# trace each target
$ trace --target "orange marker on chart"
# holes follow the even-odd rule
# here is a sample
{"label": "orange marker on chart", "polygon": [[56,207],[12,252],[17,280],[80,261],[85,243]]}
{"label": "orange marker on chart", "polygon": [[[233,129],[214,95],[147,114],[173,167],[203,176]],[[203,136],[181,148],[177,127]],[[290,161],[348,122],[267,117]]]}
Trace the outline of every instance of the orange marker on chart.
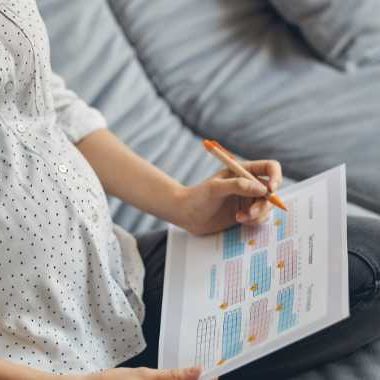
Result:
{"label": "orange marker on chart", "polygon": [[[245,169],[236,159],[230,152],[223,147],[217,142],[213,140],[204,140],[203,144],[206,149],[229,168],[233,172],[238,176],[257,182],[258,181],[261,183],[256,177]],[[273,193],[272,194],[269,190],[265,197],[267,200],[277,207],[287,212],[287,208],[285,204],[277,194]]]}
{"label": "orange marker on chart", "polygon": [[275,310],[278,311],[282,311],[283,309],[283,308],[282,304],[279,304],[277,305]]}
{"label": "orange marker on chart", "polygon": [[217,364],[219,366],[224,364],[226,362],[224,361],[226,360],[222,359],[218,361]]}
{"label": "orange marker on chart", "polygon": [[257,284],[253,284],[250,288],[250,291],[254,291],[253,292],[257,290],[258,289],[258,285]]}
{"label": "orange marker on chart", "polygon": [[256,341],[256,337],[253,335],[248,337],[248,342],[250,343],[254,343]]}
{"label": "orange marker on chart", "polygon": [[252,239],[248,241],[248,245],[252,247],[256,245],[256,241],[253,239]]}
{"label": "orange marker on chart", "polygon": [[227,303],[223,303],[219,306],[220,308],[220,309],[224,310],[228,308],[228,304]]}
{"label": "orange marker on chart", "polygon": [[283,260],[281,261],[279,261],[277,265],[277,268],[282,269],[285,267],[285,261]]}
{"label": "orange marker on chart", "polygon": [[282,221],[279,219],[277,219],[274,221],[274,225],[277,227],[278,227],[282,225]]}

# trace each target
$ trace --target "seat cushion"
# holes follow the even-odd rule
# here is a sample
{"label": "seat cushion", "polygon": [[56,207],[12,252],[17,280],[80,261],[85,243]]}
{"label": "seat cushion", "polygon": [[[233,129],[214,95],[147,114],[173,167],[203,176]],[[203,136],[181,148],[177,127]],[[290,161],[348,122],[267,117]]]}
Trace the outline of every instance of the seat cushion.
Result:
{"label": "seat cushion", "polygon": [[268,0],[190,0],[153,2],[137,0],[109,0],[128,38],[132,42],[140,61],[162,96],[166,98],[171,107],[192,130],[201,135],[218,139],[231,149],[248,158],[276,158],[282,162],[285,174],[292,178],[300,180],[343,162],[348,165],[348,196],[350,200],[380,213],[380,106],[380,63],[359,69],[355,72],[345,73],[318,59],[309,46],[275,11]]}

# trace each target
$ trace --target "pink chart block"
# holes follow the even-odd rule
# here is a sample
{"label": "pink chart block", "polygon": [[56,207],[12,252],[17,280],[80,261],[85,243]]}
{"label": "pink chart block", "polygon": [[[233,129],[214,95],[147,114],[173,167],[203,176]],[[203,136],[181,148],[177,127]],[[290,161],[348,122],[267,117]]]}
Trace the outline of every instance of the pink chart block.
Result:
{"label": "pink chart block", "polygon": [[264,225],[259,225],[252,227],[248,226],[244,226],[242,231],[244,240],[248,245],[252,249],[257,249],[267,247],[269,243],[270,231],[270,224],[262,224]]}
{"label": "pink chart block", "polygon": [[282,285],[292,280],[297,277],[298,265],[298,252],[294,245],[294,240],[286,240],[278,245],[277,250],[277,268],[279,271],[280,284]]}
{"label": "pink chart block", "polygon": [[241,258],[233,261],[226,262],[225,267],[225,283],[223,301],[223,305],[226,307],[244,301],[245,297],[245,290],[243,284],[243,279],[242,266],[243,262]]}
{"label": "pink chart block", "polygon": [[248,341],[252,344],[258,344],[264,341],[268,338],[273,312],[272,310],[268,310],[268,301],[266,298],[259,301],[253,303],[250,308],[249,317],[249,332]]}

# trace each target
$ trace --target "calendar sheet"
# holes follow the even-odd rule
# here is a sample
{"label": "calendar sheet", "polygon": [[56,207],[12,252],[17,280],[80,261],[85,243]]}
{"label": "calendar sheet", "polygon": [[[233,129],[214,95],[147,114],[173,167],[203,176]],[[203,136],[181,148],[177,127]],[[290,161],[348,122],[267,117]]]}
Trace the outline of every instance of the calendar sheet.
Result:
{"label": "calendar sheet", "polygon": [[159,368],[176,368],[200,365],[203,369],[202,379],[211,379],[231,371],[331,325],[349,316],[347,239],[346,232],[346,189],[345,166],[341,166],[287,188],[279,194],[288,206],[288,212],[275,208],[265,224],[250,227],[237,225],[221,233],[204,237],[197,237],[175,227],[170,227],[169,236],[160,339]]}

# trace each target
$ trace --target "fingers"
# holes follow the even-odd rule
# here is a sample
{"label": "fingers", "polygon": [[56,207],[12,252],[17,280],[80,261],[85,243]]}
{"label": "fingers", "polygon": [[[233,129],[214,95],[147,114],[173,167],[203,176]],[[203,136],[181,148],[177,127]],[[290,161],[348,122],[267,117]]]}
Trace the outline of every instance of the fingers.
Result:
{"label": "fingers", "polygon": [[[282,182],[282,172],[281,165],[278,161],[274,160],[259,160],[257,161],[251,161],[241,162],[244,168],[256,176],[264,176],[269,177],[269,181],[259,179],[262,183],[266,184],[270,191],[274,192],[278,189]],[[215,175],[215,178],[220,178],[225,179],[235,177],[235,174],[228,169],[223,169]]]}
{"label": "fingers", "polygon": [[223,197],[231,195],[236,195],[244,197],[264,197],[267,193],[267,187],[258,181],[255,182],[241,177],[235,178],[223,179],[215,178],[211,184],[213,193],[218,196]]}
{"label": "fingers", "polygon": [[142,368],[138,370],[142,372],[141,380],[198,380],[201,373],[201,369],[199,368],[175,369],[163,370],[154,370],[146,368]]}
{"label": "fingers", "polygon": [[255,161],[242,163],[245,168],[253,174],[259,176],[268,176],[269,178],[268,186],[270,191],[273,192],[278,189],[282,182],[282,170],[281,166],[279,162],[275,160],[261,160],[259,161]]}
{"label": "fingers", "polygon": [[250,204],[249,206],[244,208],[236,213],[236,218],[237,222],[247,225],[252,225],[264,223],[268,218],[270,213],[273,208],[272,204],[264,199],[260,199],[255,201],[256,202]]}

